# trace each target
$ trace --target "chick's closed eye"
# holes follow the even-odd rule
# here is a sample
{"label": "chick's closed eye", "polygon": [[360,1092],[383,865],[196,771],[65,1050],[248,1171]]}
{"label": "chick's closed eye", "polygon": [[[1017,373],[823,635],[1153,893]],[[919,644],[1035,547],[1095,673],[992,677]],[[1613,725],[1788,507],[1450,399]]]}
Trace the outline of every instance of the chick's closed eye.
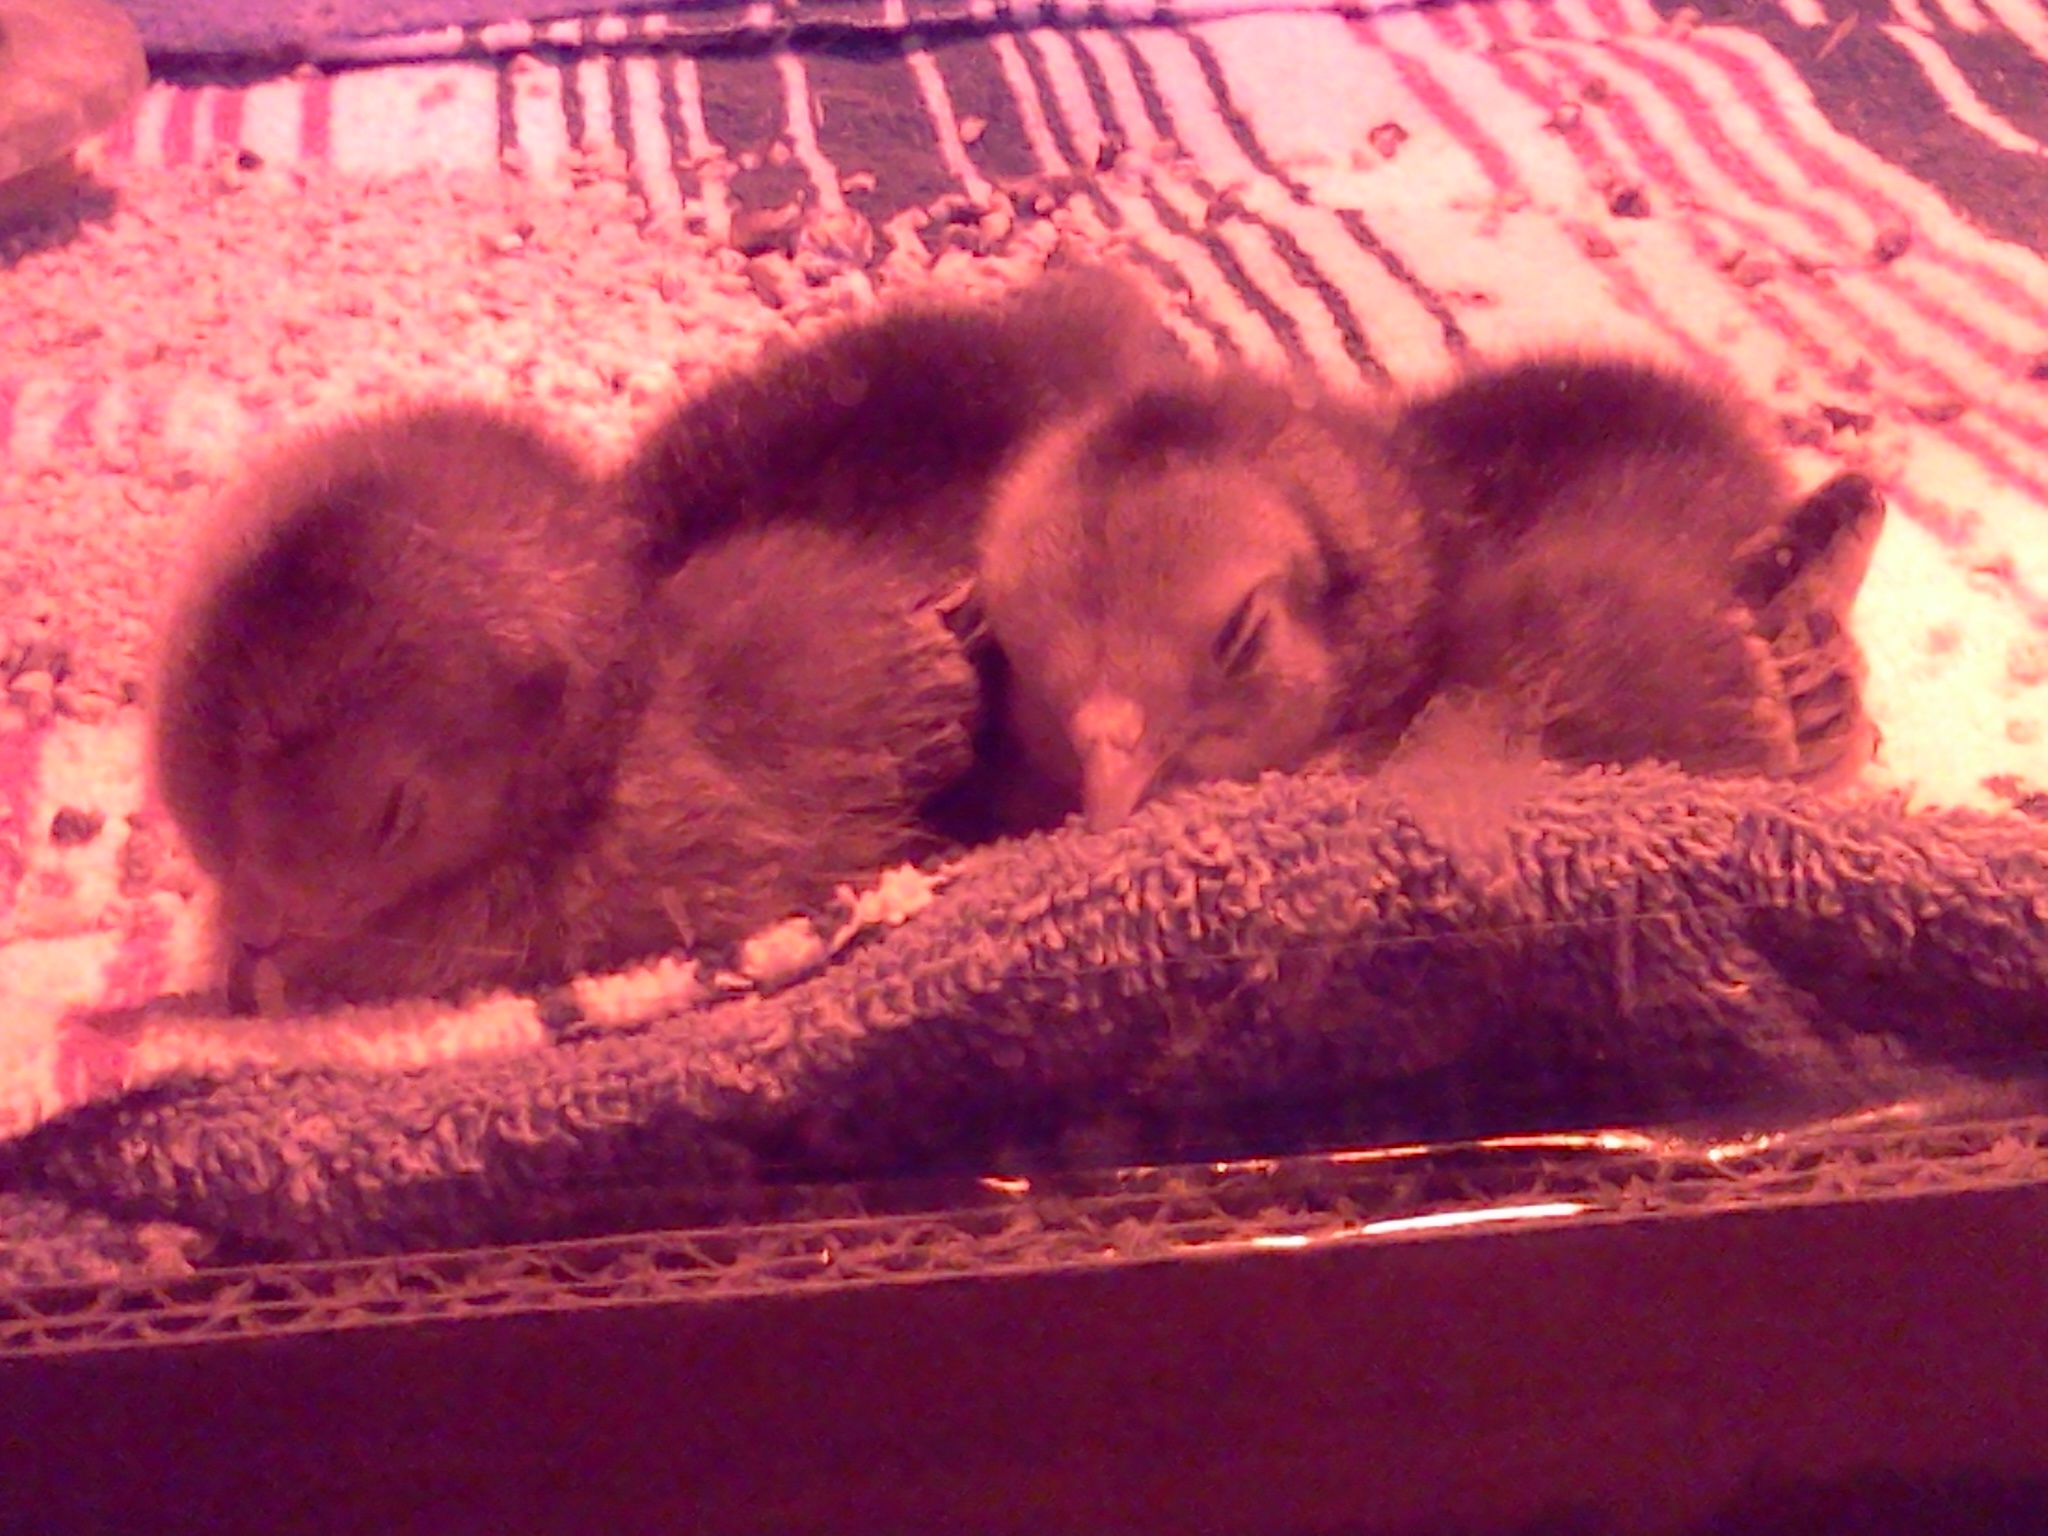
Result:
{"label": "chick's closed eye", "polygon": [[379,851],[389,852],[412,840],[420,832],[426,812],[426,795],[417,784],[410,781],[402,781],[393,785],[385,796],[382,808],[372,832],[372,842]]}
{"label": "chick's closed eye", "polygon": [[1217,633],[1212,649],[1219,670],[1228,678],[1241,678],[1257,664],[1263,651],[1270,617],[1270,596],[1263,587],[1246,594]]}

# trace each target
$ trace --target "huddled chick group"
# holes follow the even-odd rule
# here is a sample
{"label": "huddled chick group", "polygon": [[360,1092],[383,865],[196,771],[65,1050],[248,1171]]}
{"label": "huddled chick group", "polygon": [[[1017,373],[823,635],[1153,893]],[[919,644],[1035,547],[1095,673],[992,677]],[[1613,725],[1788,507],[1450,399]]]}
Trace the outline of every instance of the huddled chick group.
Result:
{"label": "huddled chick group", "polygon": [[1104,270],[1051,275],[998,302],[897,304],[768,353],[670,409],[618,471],[601,476],[533,420],[473,404],[424,404],[300,437],[245,477],[169,637],[155,699],[157,788],[220,891],[230,998],[263,1011],[553,981],[681,948],[725,945],[903,860],[1081,815],[1102,831],[1175,786],[1324,764],[1371,772],[1434,699],[1476,698],[1524,744],[1567,764],[1667,761],[1692,771],[1838,781],[1854,774],[1874,744],[1846,619],[1883,515],[1874,486],[1843,474],[1802,499],[1735,405],[1714,389],[1643,362],[1559,355],[1481,369],[1414,399],[1354,397],[1187,361],[1134,287]]}

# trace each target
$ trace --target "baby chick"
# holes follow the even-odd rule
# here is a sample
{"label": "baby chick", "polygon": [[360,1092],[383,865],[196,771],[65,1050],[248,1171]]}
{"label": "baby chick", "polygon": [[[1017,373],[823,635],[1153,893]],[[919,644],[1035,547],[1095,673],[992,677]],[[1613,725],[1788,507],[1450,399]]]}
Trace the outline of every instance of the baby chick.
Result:
{"label": "baby chick", "polygon": [[922,859],[948,845],[939,802],[973,765],[981,695],[974,664],[945,617],[953,591],[936,589],[870,543],[836,530],[795,523],[739,530],[695,553],[665,582],[649,613],[654,656],[652,696],[622,755],[610,798],[562,885],[565,972],[608,968],[660,951],[729,944],[895,864]]}
{"label": "baby chick", "polygon": [[155,754],[160,793],[219,886],[231,1001],[263,1011],[552,981],[679,947],[724,944],[940,841],[924,809],[970,763],[980,684],[937,591],[860,537],[808,525],[740,529],[699,550],[671,577],[652,583],[639,529],[567,453],[526,422],[475,406],[438,405],[387,414],[304,438],[270,461],[241,492],[240,529],[177,625],[158,692]]}
{"label": "baby chick", "polygon": [[1241,374],[1161,383],[1044,435],[1002,479],[981,537],[978,584],[991,635],[1011,669],[1004,709],[1014,765],[1003,814],[1010,827],[1050,824],[1077,806],[1095,829],[1116,825],[1151,794],[1173,785],[1300,766],[1338,737],[1364,752],[1388,749],[1434,679],[1438,580],[1417,501],[1392,468],[1381,423],[1369,410],[1307,395],[1278,382]]}
{"label": "baby chick", "polygon": [[1673,372],[1633,361],[1563,356],[1481,370],[1392,414],[1241,375],[1154,386],[1043,436],[1003,478],[980,543],[980,587],[992,635],[1012,668],[1004,708],[1007,742],[1022,762],[1010,800],[1010,825],[1048,825],[1077,807],[1100,830],[1167,786],[1336,760],[1367,769],[1381,761],[1425,699],[1445,691],[1488,696],[1488,712],[1555,760],[1584,764],[1666,761],[1700,772],[1839,777],[1855,769],[1872,738],[1860,706],[1861,661],[1844,623],[1883,510],[1869,482],[1845,476],[1799,503],[1786,473],[1723,395]]}
{"label": "baby chick", "polygon": [[[915,298],[791,339],[683,400],[655,424],[618,476],[624,505],[651,530],[655,568],[672,571],[695,550],[731,531],[802,523],[858,538],[862,557],[932,585],[971,574],[979,527],[998,473],[1023,445],[1097,403],[1187,366],[1184,353],[1134,282],[1104,267],[1055,270],[994,300]],[[993,834],[997,799],[1016,792],[1009,752],[991,728],[983,730],[973,767],[932,812],[954,835],[972,842]],[[980,675],[988,723],[1005,688],[1006,663],[973,622],[979,600],[969,599],[959,621]]]}
{"label": "baby chick", "polygon": [[1579,764],[1665,761],[1696,772],[1838,779],[1857,769],[1874,738],[1859,702],[1863,663],[1845,624],[1884,513],[1874,486],[1860,476],[1838,476],[1803,501],[1738,404],[1704,383],[1640,360],[1568,356],[1539,357],[1484,370],[1407,406],[1394,445],[1429,514],[1446,578],[1444,688],[1490,694],[1551,759]]}
{"label": "baby chick", "polygon": [[795,519],[883,539],[926,571],[966,569],[973,557],[975,530],[992,476],[1020,443],[1063,417],[1183,359],[1177,344],[1132,282],[1102,267],[1055,271],[995,301],[909,300],[783,343],[682,401],[649,431],[620,476],[626,506],[654,531],[656,565],[670,570],[698,545],[731,528]]}
{"label": "baby chick", "polygon": [[517,976],[529,957],[497,941],[497,909],[529,905],[608,799],[616,761],[646,692],[637,621],[646,586],[639,528],[612,508],[581,461],[530,422],[480,405],[440,404],[397,410],[302,436],[257,466],[228,501],[222,533],[168,637],[155,690],[154,781],[200,863],[218,882],[232,993],[241,1004],[303,992],[389,995]]}

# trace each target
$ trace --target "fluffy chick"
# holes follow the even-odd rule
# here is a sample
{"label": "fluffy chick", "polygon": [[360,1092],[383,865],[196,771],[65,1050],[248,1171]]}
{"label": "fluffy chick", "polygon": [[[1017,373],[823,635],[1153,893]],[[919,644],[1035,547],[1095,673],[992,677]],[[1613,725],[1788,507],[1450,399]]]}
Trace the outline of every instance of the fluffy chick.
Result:
{"label": "fluffy chick", "polygon": [[732,529],[795,519],[880,538],[927,571],[963,569],[972,562],[976,528],[992,477],[1022,442],[1064,417],[1184,358],[1149,302],[1129,280],[1103,267],[1058,270],[998,299],[974,302],[921,300],[888,304],[868,315],[787,340],[679,403],[647,434],[620,475],[626,505],[653,530],[657,566],[671,570],[695,547]]}
{"label": "fluffy chick", "polygon": [[1380,421],[1366,408],[1306,396],[1276,381],[1233,375],[1156,384],[1041,438],[1002,480],[980,541],[978,587],[991,634],[1011,668],[1004,708],[1012,764],[1003,820],[1012,827],[1050,824],[1077,806],[1097,830],[1121,822],[1142,800],[1172,785],[1299,767],[1339,736],[1364,753],[1389,748],[1435,677],[1437,575],[1417,502],[1391,467]]}
{"label": "fluffy chick", "polygon": [[1634,358],[1541,354],[1507,363],[1482,365],[1440,390],[1411,398],[1402,407],[1392,440],[1404,471],[1427,503],[1438,539],[1452,556],[1486,555],[1526,534],[1574,521],[1610,525],[1652,523],[1683,552],[1712,553],[1722,570],[1743,541],[1783,515],[1794,499],[1788,472],[1758,439],[1743,407],[1717,389],[1663,366]]}
{"label": "fluffy chick", "polygon": [[[650,530],[655,568],[672,571],[696,550],[735,531],[803,523],[862,540],[860,556],[936,584],[972,572],[978,531],[998,474],[1023,446],[1097,404],[1186,367],[1185,355],[1139,287],[1110,268],[1059,268],[995,299],[915,298],[790,338],[681,401],[657,421],[619,473],[623,504]],[[974,767],[932,813],[957,837],[977,841],[999,830],[994,808],[1013,778],[1007,752],[991,726],[979,741]],[[970,646],[987,699],[998,699],[1006,686],[1006,661],[979,638]]]}
{"label": "fluffy chick", "polygon": [[1572,763],[1670,762],[1694,772],[1838,779],[1855,772],[1875,737],[1860,707],[1863,662],[1845,623],[1883,517],[1882,499],[1862,476],[1840,476],[1802,501],[1738,403],[1705,383],[1639,360],[1549,355],[1483,370],[1405,408],[1394,446],[1427,509],[1445,576],[1443,688],[1489,694],[1549,758]]}
{"label": "fluffy chick", "polygon": [[1875,738],[1860,707],[1861,662],[1845,620],[1882,518],[1882,500],[1861,476],[1838,477],[1805,500],[1727,396],[1667,369],[1627,360],[1557,356],[1485,369],[1402,407],[1390,424],[1376,404],[1307,397],[1277,383],[1237,375],[1154,386],[1044,436],[1003,479],[981,542],[980,583],[991,629],[1011,668],[1005,711],[1007,742],[1018,758],[1005,817],[1011,826],[1048,825],[1078,807],[1099,830],[1169,785],[1297,767],[1327,757],[1366,769],[1380,762],[1424,701],[1440,693],[1483,695],[1487,714],[1555,760],[1582,764],[1666,761],[1703,773],[1765,773],[1833,780],[1854,772]]}
{"label": "fluffy chick", "polygon": [[563,887],[561,907],[569,971],[600,969],[663,950],[728,944],[894,864],[925,858],[951,841],[939,825],[943,800],[973,765],[981,691],[976,669],[946,615],[958,589],[938,590],[870,543],[829,528],[788,524],[741,530],[695,553],[664,585],[650,613],[655,665],[649,703],[622,756],[610,801]]}
{"label": "fluffy chick", "polygon": [[945,598],[863,539],[807,525],[743,530],[697,552],[673,577],[651,584],[637,521],[618,510],[573,458],[525,422],[473,407],[432,405],[304,438],[264,467],[241,494],[241,531],[210,571],[175,632],[159,691],[156,739],[159,790],[221,888],[231,1000],[266,1011],[552,981],[682,946],[726,944],[863,876],[936,845],[923,808],[970,763],[979,682],[943,615]]}
{"label": "fluffy chick", "polygon": [[217,881],[231,992],[240,1005],[310,993],[354,996],[436,991],[518,975],[528,957],[497,941],[498,909],[528,907],[607,800],[617,757],[645,695],[637,622],[645,588],[639,527],[610,507],[582,462],[529,421],[478,405],[438,404],[398,410],[299,437],[249,473],[222,513],[223,531],[168,635],[154,693],[154,782],[201,864]]}

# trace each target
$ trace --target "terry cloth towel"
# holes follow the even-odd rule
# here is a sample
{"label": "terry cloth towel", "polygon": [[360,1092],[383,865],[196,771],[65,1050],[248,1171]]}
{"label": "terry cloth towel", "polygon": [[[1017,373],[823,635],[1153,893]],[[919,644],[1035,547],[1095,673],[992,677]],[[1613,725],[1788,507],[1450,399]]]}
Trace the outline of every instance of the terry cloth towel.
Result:
{"label": "terry cloth towel", "polygon": [[1663,772],[1462,777],[1447,764],[1390,787],[1343,777],[1281,777],[1169,799],[1107,836],[1070,832],[992,847],[964,861],[928,909],[791,989],[617,1029],[555,1013],[559,1042],[522,1053],[397,1072],[358,1068],[246,1073],[119,1098],[51,1122],[8,1149],[7,1186],[129,1222],[171,1222],[214,1235],[239,1258],[330,1256],[530,1240],[587,1230],[621,1191],[918,1173],[1030,1169],[1108,1154],[1135,1163],[1358,1140],[1406,1140],[1720,1113],[1760,1102],[1834,1111],[1959,1070],[2003,1078],[2033,1067],[2048,1036],[2048,831],[2019,819],[1964,812],[1910,815],[1888,800],[1824,801],[1772,786],[1703,784]]}

